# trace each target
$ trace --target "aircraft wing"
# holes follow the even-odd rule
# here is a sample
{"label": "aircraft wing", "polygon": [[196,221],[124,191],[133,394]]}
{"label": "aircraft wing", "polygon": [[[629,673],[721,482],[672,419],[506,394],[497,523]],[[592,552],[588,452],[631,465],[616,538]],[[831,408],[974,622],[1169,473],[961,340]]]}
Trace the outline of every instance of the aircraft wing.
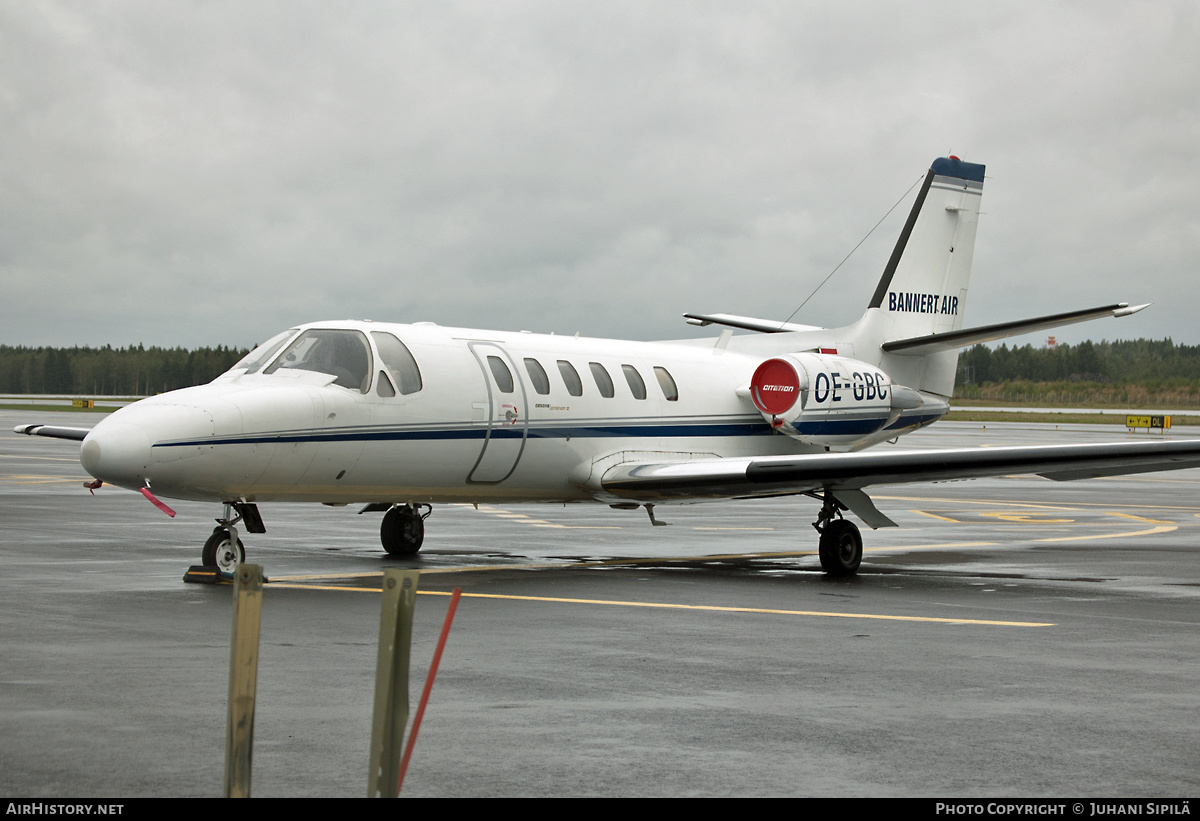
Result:
{"label": "aircraft wing", "polygon": [[92,429],[54,426],[38,424],[23,424],[15,427],[14,432],[23,434],[82,441]]}
{"label": "aircraft wing", "polygon": [[604,491],[615,496],[646,503],[681,501],[700,498],[753,498],[827,490],[872,527],[895,526],[871,502],[862,489],[874,485],[945,481],[1015,474],[1036,474],[1058,481],[1200,467],[1200,440],[1127,443],[809,454],[793,456],[752,457],[652,463],[624,463],[610,468],[600,480]]}

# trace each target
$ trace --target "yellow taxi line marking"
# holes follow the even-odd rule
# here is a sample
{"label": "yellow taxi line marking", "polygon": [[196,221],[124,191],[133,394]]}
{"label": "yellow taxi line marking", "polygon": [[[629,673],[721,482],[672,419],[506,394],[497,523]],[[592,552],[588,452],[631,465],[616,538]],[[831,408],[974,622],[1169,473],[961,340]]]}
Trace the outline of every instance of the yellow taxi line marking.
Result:
{"label": "yellow taxi line marking", "polygon": [[1084,536],[1046,538],[1031,540],[1035,542],[1052,542],[1083,541],[1125,537],[1130,537],[1170,532],[1177,530],[1175,525],[1157,527],[1139,531],[1122,532]]}
{"label": "yellow taxi line marking", "polygon": [[327,585],[290,584],[286,583],[268,582],[268,589],[273,589],[278,588],[282,589],[313,590],[353,592],[381,593],[379,588],[358,587]]}
{"label": "yellow taxi line marking", "polygon": [[[546,597],[503,594],[461,593],[463,598],[574,604],[734,613],[747,613],[913,622],[943,624],[1024,627],[1036,627],[1055,626],[1055,623],[1046,623],[956,618],[928,617],[862,613],[849,613],[706,605],[692,605],[662,602],[638,602],[558,597]],[[295,589],[316,589],[379,593],[379,589],[329,586],[316,586],[275,584],[274,587],[287,587]],[[418,590],[418,595],[451,596],[451,592]]]}
{"label": "yellow taxi line marking", "polygon": [[955,523],[964,523],[959,520],[916,509],[914,509],[909,512],[911,512],[943,521]]}
{"label": "yellow taxi line marking", "polygon": [[1071,507],[1022,502],[987,500],[920,497],[890,496],[879,495],[872,498],[893,501],[903,501],[932,502],[942,504],[973,504],[1008,507],[1026,507],[1039,509],[1074,512],[1078,509]]}
{"label": "yellow taxi line marking", "polygon": [[1105,512],[1108,515],[1119,517],[1150,524],[1160,524],[1165,525],[1174,523],[1170,521],[1158,520],[1141,517],[1129,514],[1111,511]]}
{"label": "yellow taxi line marking", "polygon": [[1074,523],[1074,519],[1042,518],[1034,518],[1049,514],[1031,513],[1024,511],[1000,511],[984,511],[980,513],[981,516],[992,517],[1007,521],[1034,524],[1061,524]]}
{"label": "yellow taxi line marking", "polygon": [[1087,502],[1075,502],[1073,507],[1057,508],[1037,505],[1033,503],[1013,502],[967,499],[957,499],[950,497],[915,497],[877,496],[872,495],[873,499],[904,501],[913,501],[933,503],[943,506],[958,504],[978,504],[1004,506],[1022,506],[1041,507],[1072,512],[1081,512],[1084,508],[1112,507],[1117,506],[1128,509],[1167,510],[1188,510],[1193,511],[1200,509],[1195,505],[1167,505],[1159,504],[1149,505],[1123,504],[1115,505],[1110,502],[1091,503]]}
{"label": "yellow taxi line marking", "polygon": [[298,581],[312,579],[339,579],[362,578],[372,578],[377,577],[382,578],[382,572],[360,572],[356,573],[349,573],[335,574],[329,573],[296,575],[281,577],[270,577],[267,584],[272,584],[277,581],[281,582],[292,581]]}

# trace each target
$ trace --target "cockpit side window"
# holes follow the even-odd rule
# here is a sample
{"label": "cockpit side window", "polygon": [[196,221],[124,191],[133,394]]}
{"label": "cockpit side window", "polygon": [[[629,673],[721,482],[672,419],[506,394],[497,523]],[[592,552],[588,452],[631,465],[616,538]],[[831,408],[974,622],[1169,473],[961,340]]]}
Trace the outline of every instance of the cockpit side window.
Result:
{"label": "cockpit side window", "polygon": [[372,370],[372,358],[370,348],[365,336],[360,331],[331,329],[312,329],[302,333],[264,373],[271,374],[282,368],[308,370],[335,376],[334,384],[364,394],[369,387]]}
{"label": "cockpit side window", "polygon": [[373,331],[371,334],[381,357],[400,393],[406,395],[419,392],[423,386],[421,374],[417,364],[407,346],[391,333]]}
{"label": "cockpit side window", "polygon": [[390,380],[384,371],[380,370],[377,374],[376,379],[376,394],[381,397],[389,398],[395,396],[396,392]]}
{"label": "cockpit side window", "polygon": [[292,328],[276,335],[255,348],[233,366],[232,370],[244,368],[247,374],[255,373],[277,353],[284,343],[296,333],[296,329]]}

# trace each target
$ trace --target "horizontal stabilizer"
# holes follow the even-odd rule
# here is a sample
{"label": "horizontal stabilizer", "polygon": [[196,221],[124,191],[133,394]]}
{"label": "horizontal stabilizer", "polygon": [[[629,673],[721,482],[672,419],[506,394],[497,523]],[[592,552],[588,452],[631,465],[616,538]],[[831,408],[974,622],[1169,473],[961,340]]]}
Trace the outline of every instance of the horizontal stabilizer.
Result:
{"label": "horizontal stabilizer", "polygon": [[882,350],[888,353],[904,355],[921,355],[943,351],[954,350],[978,344],[1109,316],[1118,317],[1130,315],[1148,307],[1149,303],[1131,307],[1126,302],[1111,305],[1030,319],[890,341],[883,343]]}
{"label": "horizontal stabilizer", "polygon": [[14,432],[23,434],[81,441],[90,433],[91,429],[64,427],[36,424],[26,424],[15,426]]}
{"label": "horizontal stabilizer", "polygon": [[698,314],[688,313],[683,315],[689,324],[703,327],[714,324],[739,329],[755,331],[765,333],[774,333],[821,330],[819,326],[809,326],[792,323],[726,314]]}

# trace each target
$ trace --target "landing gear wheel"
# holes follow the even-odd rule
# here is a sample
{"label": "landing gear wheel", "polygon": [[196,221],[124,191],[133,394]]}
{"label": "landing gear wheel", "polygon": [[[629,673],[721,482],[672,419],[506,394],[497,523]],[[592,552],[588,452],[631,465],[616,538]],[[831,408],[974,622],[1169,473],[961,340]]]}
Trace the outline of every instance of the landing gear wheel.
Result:
{"label": "landing gear wheel", "polygon": [[202,551],[202,565],[217,567],[220,574],[225,577],[232,577],[236,571],[237,565],[245,561],[245,552],[243,543],[238,538],[235,550],[232,545],[229,533],[226,529],[218,527],[206,542]]}
{"label": "landing gear wheel", "polygon": [[414,508],[407,506],[396,506],[387,511],[383,518],[380,533],[381,543],[385,551],[392,556],[411,556],[418,552],[423,542],[424,532],[423,516]]}
{"label": "landing gear wheel", "polygon": [[842,519],[834,519],[825,525],[819,541],[819,556],[821,565],[824,571],[831,576],[852,575],[858,571],[862,558],[863,543],[858,527],[848,520]]}

